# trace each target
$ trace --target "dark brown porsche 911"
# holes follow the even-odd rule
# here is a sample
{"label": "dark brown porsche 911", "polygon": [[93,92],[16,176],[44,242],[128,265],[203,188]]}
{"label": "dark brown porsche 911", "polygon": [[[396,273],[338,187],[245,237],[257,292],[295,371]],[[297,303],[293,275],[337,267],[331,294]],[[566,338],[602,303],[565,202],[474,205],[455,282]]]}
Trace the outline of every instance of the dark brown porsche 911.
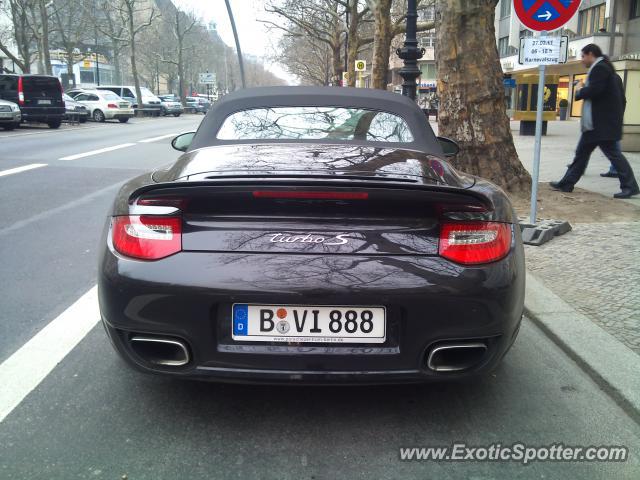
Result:
{"label": "dark brown porsche 911", "polygon": [[224,97],[207,114],[197,132],[175,137],[173,147],[185,152],[171,167],[135,178],[120,190],[106,225],[99,277],[101,319],[116,350],[131,365],[146,372],[223,381],[313,383],[385,383],[462,377],[493,369],[516,338],[522,316],[525,276],[523,248],[512,207],[502,190],[484,180],[455,171],[444,159],[458,148],[451,140],[436,138],[420,108],[403,96],[382,91],[342,88],[277,87],[244,90]]}

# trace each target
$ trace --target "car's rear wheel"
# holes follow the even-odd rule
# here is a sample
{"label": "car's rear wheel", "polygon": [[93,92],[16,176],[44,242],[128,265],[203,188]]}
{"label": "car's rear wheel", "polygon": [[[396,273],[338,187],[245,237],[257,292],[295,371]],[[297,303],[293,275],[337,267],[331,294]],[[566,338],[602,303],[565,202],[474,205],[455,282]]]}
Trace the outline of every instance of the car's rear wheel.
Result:
{"label": "car's rear wheel", "polygon": [[48,126],[52,129],[56,129],[60,127],[62,122],[62,120],[58,119],[59,120],[54,120],[47,122]]}
{"label": "car's rear wheel", "polygon": [[19,125],[19,123],[15,122],[17,123],[11,123],[3,124],[2,127],[6,130],[12,130],[18,127]]}
{"label": "car's rear wheel", "polygon": [[100,110],[94,110],[92,117],[95,122],[103,122],[105,121],[105,117],[104,113]]}
{"label": "car's rear wheel", "polygon": [[174,115],[173,113],[174,117],[178,117],[182,114],[178,113],[174,113]]}
{"label": "car's rear wheel", "polygon": [[87,116],[83,116],[79,118],[79,123],[86,123],[87,121]]}
{"label": "car's rear wheel", "polygon": [[130,118],[120,118],[118,119],[120,123],[127,123],[129,119]]}

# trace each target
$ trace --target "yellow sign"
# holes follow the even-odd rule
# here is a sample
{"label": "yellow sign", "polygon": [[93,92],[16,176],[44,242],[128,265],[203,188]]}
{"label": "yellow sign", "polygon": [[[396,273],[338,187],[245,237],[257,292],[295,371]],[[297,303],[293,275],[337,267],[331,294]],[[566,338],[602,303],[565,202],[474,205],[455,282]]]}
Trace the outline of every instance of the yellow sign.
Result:
{"label": "yellow sign", "polygon": [[366,71],[366,61],[364,60],[356,60],[355,63],[355,71],[358,72]]}
{"label": "yellow sign", "polygon": [[83,67],[85,68],[89,68],[91,67],[91,63],[90,60],[86,59],[84,59],[83,62]]}

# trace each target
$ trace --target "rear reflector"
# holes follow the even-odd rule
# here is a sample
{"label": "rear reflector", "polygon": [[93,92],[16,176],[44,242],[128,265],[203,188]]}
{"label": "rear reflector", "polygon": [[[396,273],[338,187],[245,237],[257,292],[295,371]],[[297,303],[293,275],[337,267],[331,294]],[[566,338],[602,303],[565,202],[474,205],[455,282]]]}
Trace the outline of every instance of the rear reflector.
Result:
{"label": "rear reflector", "polygon": [[493,262],[505,257],[510,250],[512,235],[512,228],[510,224],[491,222],[446,222],[441,225],[439,248],[439,255],[457,263],[470,265]]}
{"label": "rear reflector", "polygon": [[180,251],[182,247],[182,241],[181,237],[182,223],[180,217],[153,216],[130,216],[114,217],[112,224],[112,240],[115,249],[122,254],[134,258],[150,260],[155,260],[166,257]]}
{"label": "rear reflector", "polygon": [[368,192],[341,192],[319,191],[273,191],[253,191],[254,198],[288,199],[317,199],[340,200],[364,200],[368,199]]}

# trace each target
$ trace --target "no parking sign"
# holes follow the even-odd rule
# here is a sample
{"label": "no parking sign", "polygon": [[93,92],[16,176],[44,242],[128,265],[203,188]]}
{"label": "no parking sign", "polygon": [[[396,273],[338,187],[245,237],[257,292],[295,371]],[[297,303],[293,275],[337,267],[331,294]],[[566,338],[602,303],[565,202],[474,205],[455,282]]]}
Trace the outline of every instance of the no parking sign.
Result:
{"label": "no parking sign", "polygon": [[[529,29],[538,32],[545,32],[534,38],[521,39],[520,50],[520,63],[529,64],[538,64],[539,74],[537,97],[534,155],[532,180],[530,223],[536,224],[537,216],[537,192],[539,173],[542,127],[543,122],[542,111],[544,106],[545,72],[545,65],[558,63],[561,59],[561,41],[559,37],[548,37],[544,34],[550,31],[559,29],[567,23],[579,9],[581,0],[513,0],[514,10],[520,22]],[[565,48],[568,42],[563,39]]]}
{"label": "no parking sign", "polygon": [[514,10],[521,23],[529,29],[535,31],[552,31],[560,28],[568,22],[578,10],[581,0],[513,0]]}

